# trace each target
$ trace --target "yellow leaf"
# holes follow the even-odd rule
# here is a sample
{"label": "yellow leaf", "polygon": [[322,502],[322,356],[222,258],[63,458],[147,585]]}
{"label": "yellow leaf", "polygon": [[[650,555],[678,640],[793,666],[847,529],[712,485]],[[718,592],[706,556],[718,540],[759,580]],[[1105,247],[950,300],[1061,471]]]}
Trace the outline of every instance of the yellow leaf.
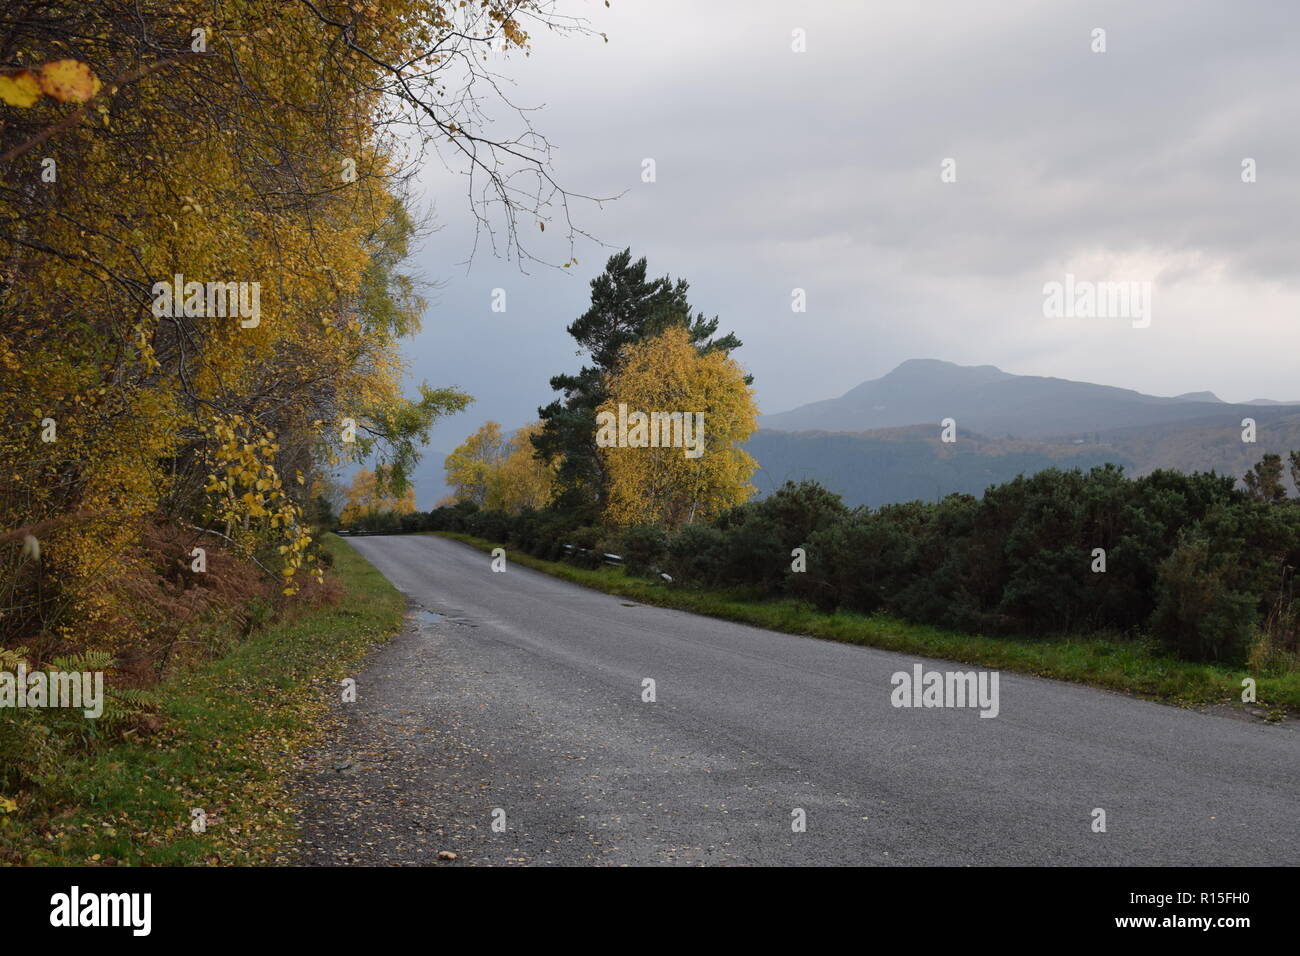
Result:
{"label": "yellow leaf", "polygon": [[102,84],[86,64],[72,59],[64,59],[44,64],[40,74],[40,87],[48,95],[61,102],[83,102],[90,99],[98,93]]}
{"label": "yellow leaf", "polygon": [[35,76],[27,69],[14,74],[0,75],[0,101],[12,106],[23,107],[30,107],[39,100],[42,94],[40,85]]}

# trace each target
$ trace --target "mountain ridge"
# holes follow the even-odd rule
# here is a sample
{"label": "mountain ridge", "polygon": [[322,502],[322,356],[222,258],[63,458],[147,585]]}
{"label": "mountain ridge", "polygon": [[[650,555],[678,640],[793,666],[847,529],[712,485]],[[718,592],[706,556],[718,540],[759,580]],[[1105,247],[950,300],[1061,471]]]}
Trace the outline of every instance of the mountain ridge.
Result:
{"label": "mountain ridge", "polygon": [[1162,397],[1130,389],[1054,377],[1015,375],[991,365],[965,366],[936,359],[908,359],[882,377],[863,382],[838,397],[820,400],[786,411],[759,417],[760,429],[783,431],[865,432],[917,424],[937,424],[944,418],[954,418],[958,426],[987,435],[1039,440],[1069,440],[1079,435],[1131,427],[1198,423],[1222,425],[1241,409],[1255,415],[1268,408],[1268,417],[1300,411],[1300,406],[1264,399],[1246,403],[1226,403],[1209,390]]}
{"label": "mountain ridge", "polygon": [[[840,396],[760,418],[760,430],[745,444],[760,466],[753,480],[760,496],[770,493],[785,480],[813,479],[843,496],[848,504],[874,507],[918,498],[932,500],[951,493],[981,494],[987,487],[1048,468],[1086,468],[1113,463],[1135,478],[1161,468],[1233,475],[1238,479],[1266,453],[1300,449],[1300,403],[1271,402],[1227,403],[1208,390],[1166,397],[1115,387],[1042,376],[1017,376],[990,365],[960,366],[931,358],[906,361],[885,376],[864,382]],[[940,422],[949,416],[957,422],[957,442],[942,443]],[[1256,442],[1242,442],[1242,418],[1256,421]]]}

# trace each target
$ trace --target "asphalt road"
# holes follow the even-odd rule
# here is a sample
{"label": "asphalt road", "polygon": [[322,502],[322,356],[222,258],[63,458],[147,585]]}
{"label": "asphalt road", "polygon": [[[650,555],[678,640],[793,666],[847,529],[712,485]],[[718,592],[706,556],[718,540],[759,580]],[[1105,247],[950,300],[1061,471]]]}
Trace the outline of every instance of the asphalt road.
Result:
{"label": "asphalt road", "polygon": [[[339,734],[304,768],[304,863],[426,864],[450,851],[458,864],[911,864],[1246,865],[1300,863],[1300,733],[1295,722],[1271,725],[1188,711],[1060,682],[1001,673],[998,716],[982,719],[975,708],[894,708],[892,675],[922,662],[926,669],[969,671],[971,667],[777,633],[632,602],[574,586],[513,564],[494,574],[488,555],[436,536],[355,537],[349,542],[408,596],[414,608],[408,630],[376,653],[358,680],[358,703],[342,706]],[[1106,811],[1106,832],[1093,832],[1096,808]],[[654,679],[656,701],[643,701],[644,679]],[[794,832],[800,809],[807,829]]]}

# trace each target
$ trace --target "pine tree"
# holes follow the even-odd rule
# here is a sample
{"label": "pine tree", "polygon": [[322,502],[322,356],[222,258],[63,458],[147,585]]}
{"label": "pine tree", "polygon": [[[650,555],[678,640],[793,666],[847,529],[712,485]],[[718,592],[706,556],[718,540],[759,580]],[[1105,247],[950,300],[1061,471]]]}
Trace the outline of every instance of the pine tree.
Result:
{"label": "pine tree", "polygon": [[1246,473],[1243,479],[1248,493],[1253,497],[1267,501],[1280,501],[1286,499],[1286,489],[1282,479],[1283,467],[1281,456],[1275,453],[1268,453],[1254,466],[1252,471]]}

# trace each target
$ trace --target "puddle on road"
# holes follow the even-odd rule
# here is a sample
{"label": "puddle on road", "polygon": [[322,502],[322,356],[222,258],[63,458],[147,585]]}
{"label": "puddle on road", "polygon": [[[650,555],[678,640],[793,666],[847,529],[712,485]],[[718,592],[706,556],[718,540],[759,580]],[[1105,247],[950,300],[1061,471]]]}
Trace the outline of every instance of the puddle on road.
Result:
{"label": "puddle on road", "polygon": [[461,616],[455,616],[464,613],[450,608],[448,613],[440,613],[421,607],[415,607],[408,616],[420,624],[431,624],[448,623],[470,627],[478,627],[476,623]]}

